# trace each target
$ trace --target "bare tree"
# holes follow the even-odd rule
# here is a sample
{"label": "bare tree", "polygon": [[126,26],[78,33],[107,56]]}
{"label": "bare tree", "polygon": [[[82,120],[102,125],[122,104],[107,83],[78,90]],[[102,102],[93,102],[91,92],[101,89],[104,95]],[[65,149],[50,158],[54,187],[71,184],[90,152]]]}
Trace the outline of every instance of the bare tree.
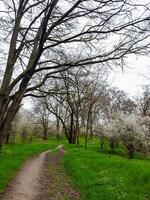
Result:
{"label": "bare tree", "polygon": [[[98,63],[110,65],[114,65],[123,63],[123,58],[130,53],[144,53],[146,47],[149,47],[148,39],[149,35],[147,33],[148,29],[147,22],[149,19],[149,4],[136,4],[136,1],[124,0],[113,1],[109,0],[105,1],[99,0],[80,0],[72,1],[68,0],[64,1],[56,0],[48,1],[50,0],[11,0],[13,1],[2,0],[2,9],[0,13],[1,31],[3,32],[1,42],[3,47],[6,40],[5,47],[1,52],[0,60],[3,60],[1,68],[3,72],[0,91],[0,148],[9,129],[20,104],[24,96],[30,95],[30,92],[42,86],[48,78],[53,78],[53,75],[72,67]],[[138,8],[142,8],[138,15],[134,15],[134,11]],[[38,79],[40,72],[43,71],[43,77]],[[108,41],[111,41],[112,45],[108,46]],[[34,80],[39,80],[36,85]],[[64,60],[64,53],[66,56]]]}
{"label": "bare tree", "polygon": [[81,102],[83,98],[82,92],[83,88],[82,84],[81,83],[81,78],[85,77],[85,73],[83,69],[77,69],[75,70],[69,70],[66,72],[60,73],[59,81],[55,81],[55,86],[53,87],[58,88],[56,92],[52,94],[52,90],[51,89],[50,93],[43,90],[42,92],[46,93],[47,95],[47,99],[46,97],[47,103],[47,108],[52,114],[56,116],[56,121],[60,120],[58,121],[63,125],[65,132],[67,138],[69,143],[79,143],[79,131],[80,133],[79,126],[79,115]]}
{"label": "bare tree", "polygon": [[35,114],[33,114],[36,119],[37,122],[35,122],[39,124],[42,126],[43,132],[42,130],[43,134],[42,133],[43,137],[43,140],[48,140],[48,136],[49,120],[49,113],[46,107],[45,103],[43,99],[38,99],[35,101],[34,99],[34,104],[33,113]]}

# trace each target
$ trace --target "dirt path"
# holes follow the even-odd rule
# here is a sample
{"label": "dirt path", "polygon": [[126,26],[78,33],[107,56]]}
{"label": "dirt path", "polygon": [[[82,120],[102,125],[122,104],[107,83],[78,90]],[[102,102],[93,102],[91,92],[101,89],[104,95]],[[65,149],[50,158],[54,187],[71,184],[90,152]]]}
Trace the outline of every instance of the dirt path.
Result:
{"label": "dirt path", "polygon": [[40,200],[79,200],[79,195],[77,190],[72,184],[68,175],[61,165],[60,162],[63,155],[65,153],[61,144],[60,146],[58,146],[56,151],[52,152],[46,156],[45,169],[44,174],[43,172],[42,186],[43,184],[42,193],[43,191],[42,199],[37,199]]}
{"label": "dirt path", "polygon": [[6,190],[6,192],[2,200],[78,200],[79,196],[77,192],[69,180],[69,178],[65,171],[62,168],[60,164],[61,157],[63,156],[64,152],[62,145],[59,145],[55,150],[50,153],[49,152],[51,151],[44,152],[32,158],[25,162],[13,181],[12,181],[10,185]]}
{"label": "dirt path", "polygon": [[48,151],[40,154],[25,162],[21,169],[15,178],[10,185],[10,187],[6,190],[6,194],[4,198],[2,199],[7,200],[36,200],[36,199],[40,194],[41,187],[40,182],[41,169],[43,168],[44,161],[46,156],[49,151]]}

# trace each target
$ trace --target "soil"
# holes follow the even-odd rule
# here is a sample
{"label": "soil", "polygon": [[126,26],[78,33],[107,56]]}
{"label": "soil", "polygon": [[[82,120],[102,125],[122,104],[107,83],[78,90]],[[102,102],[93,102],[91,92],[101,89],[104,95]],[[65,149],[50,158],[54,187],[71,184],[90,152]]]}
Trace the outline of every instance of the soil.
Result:
{"label": "soil", "polygon": [[44,175],[42,180],[43,190],[42,188],[43,194],[43,199],[41,200],[79,200],[79,194],[77,190],[72,184],[70,180],[69,176],[61,165],[60,166],[61,159],[64,153],[62,146],[60,146],[56,149],[58,150],[47,155],[46,159],[45,170],[43,174]]}
{"label": "soil", "polygon": [[10,184],[8,188],[6,190],[5,194],[3,198],[5,200],[36,200],[37,196],[40,194],[41,186],[40,182],[42,170],[43,168],[45,159],[48,152],[44,152],[34,157],[25,162],[18,173],[17,174],[15,178]]}

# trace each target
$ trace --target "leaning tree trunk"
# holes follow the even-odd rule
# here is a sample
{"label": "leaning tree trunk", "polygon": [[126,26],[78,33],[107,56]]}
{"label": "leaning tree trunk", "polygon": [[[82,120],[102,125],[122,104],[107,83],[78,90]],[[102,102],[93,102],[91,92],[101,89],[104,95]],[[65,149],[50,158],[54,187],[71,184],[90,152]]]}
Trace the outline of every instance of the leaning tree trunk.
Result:
{"label": "leaning tree trunk", "polygon": [[15,93],[13,99],[10,100],[9,98],[2,98],[1,93],[0,96],[0,147],[1,149],[4,142],[4,140],[11,126],[13,120],[15,116],[18,111],[18,109],[22,100],[31,77],[33,75],[33,71],[30,71],[22,80],[22,82],[20,84],[19,90]]}
{"label": "leaning tree trunk", "polygon": [[17,111],[16,106],[17,105],[21,104],[20,103],[20,101],[18,102],[13,102],[11,106],[9,108],[5,108],[2,113],[0,113],[1,116],[0,117],[2,120],[0,123],[0,148],[2,148],[2,146],[4,143],[4,141],[7,135],[8,134],[11,127],[11,124],[14,118]]}
{"label": "leaning tree trunk", "polygon": [[[10,119],[7,119],[6,117],[6,121],[2,121],[4,122],[0,124],[0,152],[2,148],[2,147],[5,142],[5,139],[7,135],[7,142],[8,140],[8,136],[9,138],[8,133],[11,126],[11,123],[13,119],[13,115],[10,115]],[[7,116],[9,116],[8,114]]]}
{"label": "leaning tree trunk", "polygon": [[12,102],[10,106],[11,107],[5,107],[5,104],[4,107],[3,112],[0,113],[0,117],[2,120],[0,123],[0,138],[1,148],[4,141],[3,141],[7,135],[8,132],[11,127],[12,122],[18,110],[18,108],[23,97],[24,93],[20,93],[22,94],[16,94],[13,101]]}
{"label": "leaning tree trunk", "polygon": [[6,128],[5,124],[6,122],[5,117],[6,119],[7,110],[9,102],[8,101],[5,97],[3,93],[2,95],[2,91],[0,89],[0,151],[1,151],[4,141],[4,134],[5,132],[4,125]]}

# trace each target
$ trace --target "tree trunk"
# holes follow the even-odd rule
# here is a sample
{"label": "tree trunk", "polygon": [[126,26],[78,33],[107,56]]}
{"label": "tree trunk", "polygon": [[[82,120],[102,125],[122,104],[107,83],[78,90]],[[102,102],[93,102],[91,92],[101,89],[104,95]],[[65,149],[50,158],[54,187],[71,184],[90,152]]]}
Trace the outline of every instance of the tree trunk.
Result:
{"label": "tree trunk", "polygon": [[79,134],[78,132],[76,140],[78,146],[80,143],[79,138]]}
{"label": "tree trunk", "polygon": [[110,139],[110,146],[112,155],[115,151],[115,143],[113,138]]}
{"label": "tree trunk", "polygon": [[74,134],[70,135],[70,132],[69,135],[69,139],[68,140],[69,144],[76,144],[76,138]]}
{"label": "tree trunk", "polygon": [[91,104],[88,111],[87,120],[86,128],[85,139],[85,150],[87,150],[87,144],[88,140],[89,130],[91,123],[90,124],[91,120],[91,113],[93,104]]}
{"label": "tree trunk", "polygon": [[90,117],[89,123],[90,123],[89,128],[90,130],[89,129],[90,133],[90,138],[93,138],[93,123],[92,118],[92,114],[91,112]]}
{"label": "tree trunk", "polygon": [[4,138],[0,137],[0,155],[2,151],[3,142],[3,139]]}
{"label": "tree trunk", "polygon": [[29,80],[24,80],[28,82],[22,82],[22,84],[20,86],[20,90],[19,92],[15,94],[14,98],[10,105],[8,107],[8,102],[4,104],[2,101],[2,99],[0,99],[1,102],[0,103],[1,108],[0,113],[0,138],[5,138],[11,126],[13,120],[15,116],[18,111],[18,109],[23,97],[26,90],[27,85]]}
{"label": "tree trunk", "polygon": [[[27,88],[29,82],[34,73],[35,68],[38,60],[40,57],[42,52],[37,51],[37,45],[36,40],[29,60],[27,68],[29,69],[26,74],[25,73],[22,79],[21,79],[19,87],[17,92],[14,94],[13,99],[10,100],[9,95],[10,95],[9,86],[12,77],[10,76],[13,74],[9,74],[9,81],[7,78],[8,75],[7,70],[9,70],[8,67],[6,69],[4,78],[2,82],[2,86],[0,90],[0,138],[5,137],[6,137],[6,135],[11,126],[13,120],[15,116],[18,111],[20,104],[23,98]],[[19,22],[18,20],[17,25]],[[14,50],[16,51],[15,47]],[[12,69],[13,71],[13,66]]]}
{"label": "tree trunk", "polygon": [[133,159],[134,153],[133,151],[128,151],[128,157],[129,159]]}
{"label": "tree trunk", "polygon": [[28,129],[27,131],[27,126],[23,126],[21,135],[21,139],[22,143],[25,143],[27,139]]}
{"label": "tree trunk", "polygon": [[60,122],[58,118],[56,116],[56,122],[57,130],[56,137],[58,141],[60,138]]}
{"label": "tree trunk", "polygon": [[43,136],[43,140],[48,140],[48,129],[47,125],[44,125]]}
{"label": "tree trunk", "polygon": [[76,120],[76,141],[78,146],[79,144],[79,139],[80,133],[79,122],[79,118],[77,113]]}
{"label": "tree trunk", "polygon": [[133,159],[135,150],[134,151],[134,146],[131,144],[127,147],[128,151],[128,157],[129,159]]}
{"label": "tree trunk", "polygon": [[9,142],[10,137],[10,133],[9,132],[6,136],[6,140],[5,144],[8,144]]}
{"label": "tree trunk", "polygon": [[87,120],[86,128],[85,137],[85,150],[87,150],[87,145],[89,132],[89,128],[90,118],[90,113],[91,109],[89,109]]}
{"label": "tree trunk", "polygon": [[103,150],[104,146],[104,139],[102,135],[100,138],[100,150]]}
{"label": "tree trunk", "polygon": [[85,150],[87,150],[88,137],[88,133],[89,129],[88,124],[87,122],[87,126],[85,134]]}
{"label": "tree trunk", "polygon": [[10,137],[12,129],[12,124],[6,135],[6,138],[5,143],[8,144],[9,142]]}
{"label": "tree trunk", "polygon": [[90,124],[90,137],[93,138],[93,126],[94,125]]}
{"label": "tree trunk", "polygon": [[88,138],[88,134],[86,132],[85,137],[85,150],[87,150],[87,144]]}
{"label": "tree trunk", "polygon": [[0,147],[2,150],[2,146],[4,142],[4,138],[6,134],[4,134],[8,132],[6,131],[10,129],[9,128],[11,124],[11,123],[6,120],[5,119],[7,114],[8,102],[6,100],[4,94],[3,96],[1,89],[0,91]]}
{"label": "tree trunk", "polygon": [[76,144],[76,135],[74,131],[74,116],[75,115],[71,114],[70,126],[69,131],[69,141],[68,139],[69,144]]}

